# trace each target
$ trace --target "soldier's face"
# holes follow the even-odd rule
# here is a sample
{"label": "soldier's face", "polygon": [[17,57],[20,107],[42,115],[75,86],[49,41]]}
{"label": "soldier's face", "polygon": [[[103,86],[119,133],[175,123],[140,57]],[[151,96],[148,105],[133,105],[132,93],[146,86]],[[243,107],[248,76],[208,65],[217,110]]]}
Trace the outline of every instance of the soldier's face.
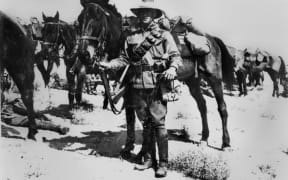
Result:
{"label": "soldier's face", "polygon": [[139,17],[141,22],[144,24],[149,24],[153,21],[154,13],[153,11],[142,11]]}

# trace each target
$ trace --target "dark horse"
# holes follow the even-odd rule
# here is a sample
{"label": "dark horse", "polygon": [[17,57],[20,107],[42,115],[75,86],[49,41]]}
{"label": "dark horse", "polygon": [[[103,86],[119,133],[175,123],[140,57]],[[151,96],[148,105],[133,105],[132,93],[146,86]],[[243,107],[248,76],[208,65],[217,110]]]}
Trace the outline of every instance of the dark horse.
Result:
{"label": "dark horse", "polygon": [[[122,45],[123,47],[125,37],[128,33],[122,30],[122,18],[116,9],[116,8],[108,4],[102,7],[98,4],[88,3],[85,7],[81,13],[78,18],[79,24],[81,28],[81,34],[79,48],[79,53],[88,55],[88,59],[106,60],[110,60],[119,56]],[[134,109],[130,106],[125,106],[126,119],[127,123],[127,136],[126,145],[123,151],[124,153],[129,151],[133,149],[133,145],[135,138],[135,116]],[[129,97],[129,92],[126,92],[124,96],[124,101],[128,100],[127,99],[127,94]],[[110,77],[116,79],[115,74],[113,75]]]}
{"label": "dark horse", "polygon": [[[80,29],[81,27],[81,34],[78,52],[78,56],[82,63],[86,65],[91,73],[97,74],[99,71],[95,65],[96,61],[103,60],[109,60],[118,57],[120,52],[120,48],[123,44],[122,21],[122,17],[115,7],[107,3],[101,5],[94,3],[87,3],[84,7],[78,18],[79,24]],[[103,107],[105,109],[108,104],[108,99],[106,93],[105,95]]]}
{"label": "dark horse", "polygon": [[80,104],[82,97],[82,91],[85,78],[86,74],[86,69],[84,65],[80,64],[77,65],[77,69],[75,66],[72,73],[71,69],[76,61],[77,57],[73,52],[76,45],[77,32],[75,28],[67,23],[59,19],[59,14],[58,11],[54,17],[46,17],[44,13],[42,14],[44,25],[42,32],[43,36],[43,41],[46,45],[51,58],[59,58],[59,49],[63,47],[65,48],[63,59],[66,66],[66,75],[68,83],[68,95],[69,105],[71,109],[74,105],[74,101],[76,98],[76,104]]}
{"label": "dark horse", "polygon": [[186,44],[181,42],[181,38],[188,32],[192,32],[197,34],[197,32],[193,32],[189,25],[179,19],[172,28],[171,32],[177,45],[183,59],[183,66],[178,69],[178,79],[186,83],[187,86],[189,87],[190,93],[196,101],[199,110],[201,115],[202,121],[202,136],[201,141],[207,142],[209,135],[209,131],[207,119],[207,109],[205,100],[201,92],[200,86],[200,82],[201,78],[205,79],[211,87],[216,99],[218,105],[218,109],[222,122],[222,149],[230,146],[230,139],[227,127],[228,115],[227,111],[226,104],[223,97],[223,93],[222,80],[226,83],[227,87],[232,87],[233,77],[233,73],[234,59],[229,53],[227,48],[221,39],[207,34],[205,35],[210,43],[210,50],[209,54],[200,56],[194,55],[188,48]]}
{"label": "dark horse", "polygon": [[279,97],[279,89],[278,84],[284,85],[283,83],[286,78],[286,74],[287,72],[284,60],[283,59],[281,56],[273,56],[269,54],[269,53],[265,51],[260,51],[258,48],[255,53],[256,59],[258,62],[259,60],[259,65],[258,65],[254,67],[255,71],[261,71],[265,70],[269,75],[271,79],[273,82],[273,92],[272,94],[273,98],[276,94],[276,97]]}
{"label": "dark horse", "polygon": [[[45,43],[43,43],[42,38],[43,38],[42,31],[43,27],[36,17],[31,17],[30,22],[32,23],[23,25],[27,32],[28,37],[30,37],[33,43],[34,51],[35,62],[43,78],[46,87],[48,85],[50,78],[50,74],[53,68],[54,63],[58,66],[60,65],[60,61],[58,57],[52,56],[50,55],[53,55],[49,52],[47,47]],[[44,63],[45,59],[47,62],[47,69],[44,64]]]}
{"label": "dark horse", "polygon": [[12,78],[19,90],[23,101],[27,109],[28,118],[29,122],[29,127],[28,138],[35,140],[35,135],[37,131],[35,120],[35,114],[33,104],[33,92],[34,88],[33,84],[34,76],[33,66],[34,68],[33,50],[33,46],[31,40],[27,36],[26,32],[23,27],[2,12],[0,10],[0,63],[1,73],[3,72],[3,68],[6,68],[9,74]]}

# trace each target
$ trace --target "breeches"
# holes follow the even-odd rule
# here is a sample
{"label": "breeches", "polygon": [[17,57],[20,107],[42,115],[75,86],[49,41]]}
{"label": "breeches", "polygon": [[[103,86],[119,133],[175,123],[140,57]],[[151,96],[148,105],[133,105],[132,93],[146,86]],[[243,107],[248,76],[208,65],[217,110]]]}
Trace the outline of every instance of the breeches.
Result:
{"label": "breeches", "polygon": [[156,95],[153,91],[153,89],[131,89],[131,92],[128,98],[129,98],[129,105],[130,105],[135,109],[138,119],[142,122],[144,126],[148,123],[152,125],[153,127],[158,128],[165,128],[165,119],[167,112],[167,102],[163,101],[160,93],[156,93]]}

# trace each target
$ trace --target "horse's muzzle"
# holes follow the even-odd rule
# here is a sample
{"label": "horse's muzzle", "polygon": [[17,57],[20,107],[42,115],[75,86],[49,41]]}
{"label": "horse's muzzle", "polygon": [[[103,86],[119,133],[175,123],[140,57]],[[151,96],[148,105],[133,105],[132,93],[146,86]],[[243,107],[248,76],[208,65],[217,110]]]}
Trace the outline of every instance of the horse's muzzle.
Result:
{"label": "horse's muzzle", "polygon": [[90,58],[90,53],[87,51],[80,51],[78,54],[78,56],[80,60],[84,65],[88,65],[92,64],[93,61],[91,57]]}

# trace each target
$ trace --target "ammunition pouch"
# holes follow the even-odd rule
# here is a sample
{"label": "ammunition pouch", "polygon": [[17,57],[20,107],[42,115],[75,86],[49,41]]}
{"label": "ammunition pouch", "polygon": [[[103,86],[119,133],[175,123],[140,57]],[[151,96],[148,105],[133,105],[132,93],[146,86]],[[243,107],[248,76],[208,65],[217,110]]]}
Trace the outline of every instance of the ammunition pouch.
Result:
{"label": "ammunition pouch", "polygon": [[156,73],[163,73],[167,68],[166,62],[162,61],[157,61],[152,65],[134,65],[134,70],[136,74],[139,74],[143,72],[144,71],[150,71]]}
{"label": "ammunition pouch", "polygon": [[162,73],[167,69],[167,65],[165,61],[157,60],[159,61],[155,61],[155,63],[153,65],[153,71],[156,73]]}
{"label": "ammunition pouch", "polygon": [[134,44],[130,44],[128,47],[129,54],[132,60],[132,61],[136,62],[142,59],[142,58],[150,49],[152,47],[161,43],[163,39],[160,33],[155,33],[150,32],[152,33],[146,37],[145,40],[138,45]]}
{"label": "ammunition pouch", "polygon": [[142,59],[142,58],[150,49],[153,45],[154,44],[150,43],[146,38],[142,43],[137,46],[134,45],[134,47],[129,47],[133,49],[130,49],[130,56],[132,60],[132,61],[136,62]]}

